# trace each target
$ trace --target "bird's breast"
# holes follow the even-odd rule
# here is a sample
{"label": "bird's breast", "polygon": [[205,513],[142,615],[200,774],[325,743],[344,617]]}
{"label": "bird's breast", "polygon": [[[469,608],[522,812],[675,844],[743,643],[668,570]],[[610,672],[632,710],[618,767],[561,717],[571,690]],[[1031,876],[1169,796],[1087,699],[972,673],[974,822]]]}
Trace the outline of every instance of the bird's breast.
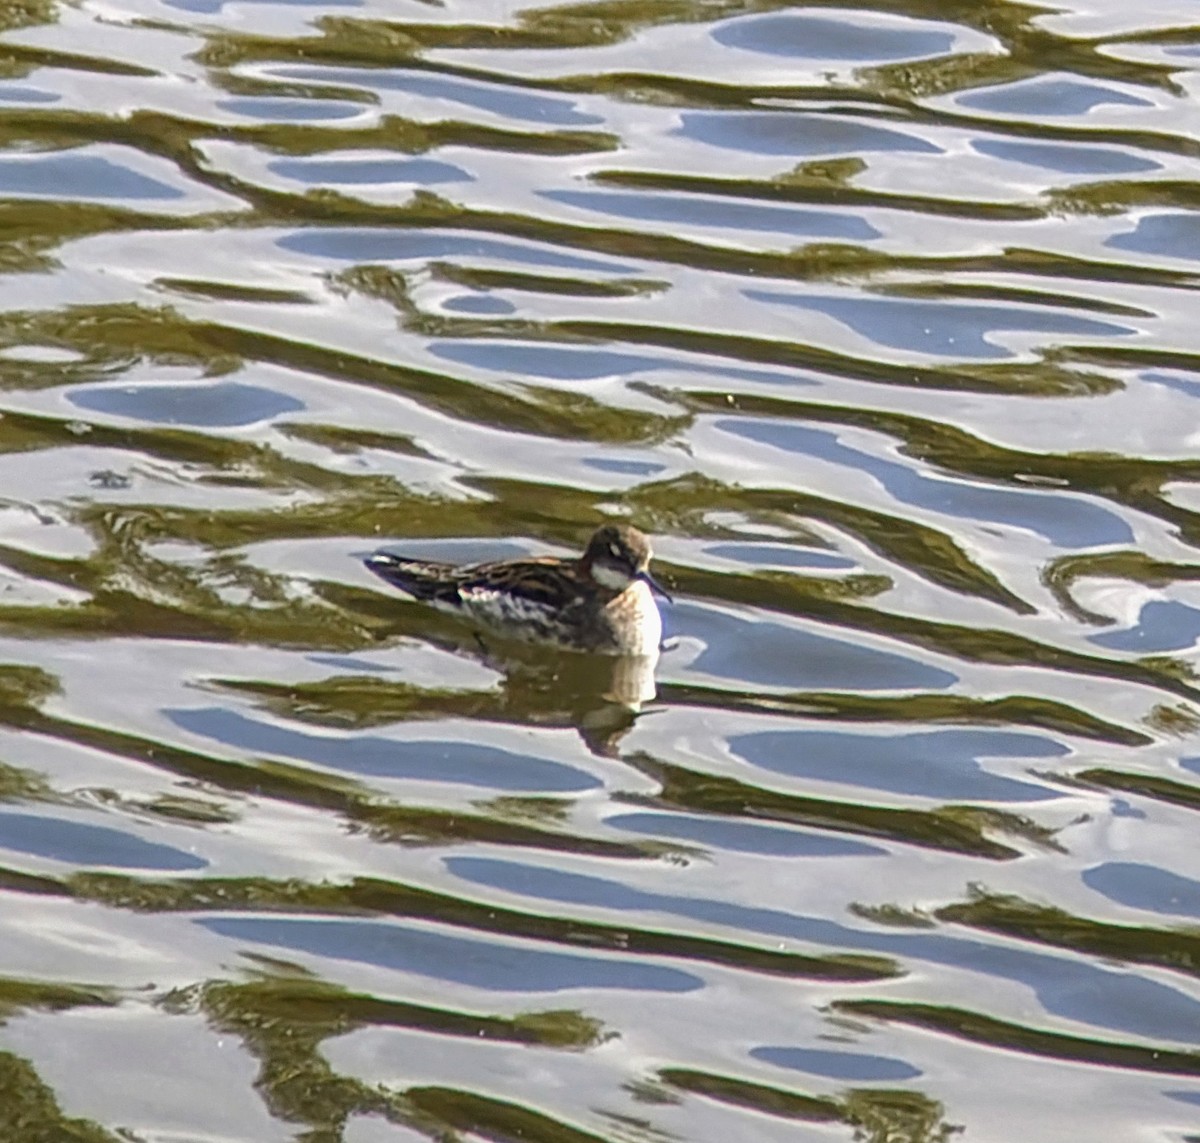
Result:
{"label": "bird's breast", "polygon": [[650,589],[646,584],[639,581],[632,584],[605,606],[606,616],[618,653],[627,655],[646,656],[657,654],[662,640],[662,626],[661,617]]}

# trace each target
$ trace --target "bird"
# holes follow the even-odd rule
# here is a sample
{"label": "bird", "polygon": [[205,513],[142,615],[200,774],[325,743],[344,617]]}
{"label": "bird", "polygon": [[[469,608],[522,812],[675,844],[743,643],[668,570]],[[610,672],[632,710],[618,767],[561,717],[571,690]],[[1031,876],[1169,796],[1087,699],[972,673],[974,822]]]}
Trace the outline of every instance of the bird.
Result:
{"label": "bird", "polygon": [[364,559],[365,566],[387,583],[440,610],[456,614],[500,635],[526,642],[551,644],[563,649],[623,656],[657,656],[662,638],[662,621],[652,591],[673,603],[671,595],[650,575],[651,545],[646,535],[630,525],[606,523],[595,530],[580,558],[530,557],[462,565],[417,559],[380,550]]}

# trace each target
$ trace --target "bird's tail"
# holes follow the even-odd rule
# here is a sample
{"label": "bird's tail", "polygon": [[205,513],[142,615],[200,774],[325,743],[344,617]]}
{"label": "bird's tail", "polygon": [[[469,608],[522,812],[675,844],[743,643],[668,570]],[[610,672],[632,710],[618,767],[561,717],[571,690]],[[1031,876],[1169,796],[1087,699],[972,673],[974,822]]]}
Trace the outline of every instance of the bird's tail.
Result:
{"label": "bird's tail", "polygon": [[379,552],[367,557],[363,561],[366,567],[386,582],[406,592],[421,601],[451,603],[458,603],[457,585],[447,574],[452,565],[399,556],[384,552]]}

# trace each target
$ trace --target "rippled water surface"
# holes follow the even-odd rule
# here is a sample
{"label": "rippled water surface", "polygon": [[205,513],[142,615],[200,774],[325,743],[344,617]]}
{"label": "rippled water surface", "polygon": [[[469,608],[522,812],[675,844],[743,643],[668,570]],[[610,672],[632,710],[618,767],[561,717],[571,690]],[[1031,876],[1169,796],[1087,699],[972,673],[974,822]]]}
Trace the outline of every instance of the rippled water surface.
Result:
{"label": "rippled water surface", "polygon": [[[820,1140],[913,1143],[1200,1139],[1200,450],[1200,24],[1190,3],[788,5],[767,0],[605,0],[532,8],[507,0],[23,0],[0,11],[0,1142],[641,1143]],[[671,603],[658,668],[495,642],[386,588],[359,562],[376,547],[454,561],[578,551],[598,523],[622,517],[651,534]]]}

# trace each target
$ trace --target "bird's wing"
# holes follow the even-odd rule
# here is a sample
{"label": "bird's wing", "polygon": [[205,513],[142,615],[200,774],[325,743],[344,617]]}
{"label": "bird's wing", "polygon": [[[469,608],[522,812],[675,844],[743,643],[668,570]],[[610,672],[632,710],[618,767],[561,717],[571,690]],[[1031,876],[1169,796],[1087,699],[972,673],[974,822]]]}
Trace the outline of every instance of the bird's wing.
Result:
{"label": "bird's wing", "polygon": [[528,559],[500,561],[462,569],[457,579],[457,587],[461,593],[500,591],[509,592],[525,600],[556,610],[561,609],[577,598],[581,584],[573,564],[553,557],[532,557]]}
{"label": "bird's wing", "polygon": [[385,552],[378,552],[364,559],[365,566],[385,581],[422,601],[454,603],[459,603],[457,573],[460,569],[450,564],[404,557]]}

